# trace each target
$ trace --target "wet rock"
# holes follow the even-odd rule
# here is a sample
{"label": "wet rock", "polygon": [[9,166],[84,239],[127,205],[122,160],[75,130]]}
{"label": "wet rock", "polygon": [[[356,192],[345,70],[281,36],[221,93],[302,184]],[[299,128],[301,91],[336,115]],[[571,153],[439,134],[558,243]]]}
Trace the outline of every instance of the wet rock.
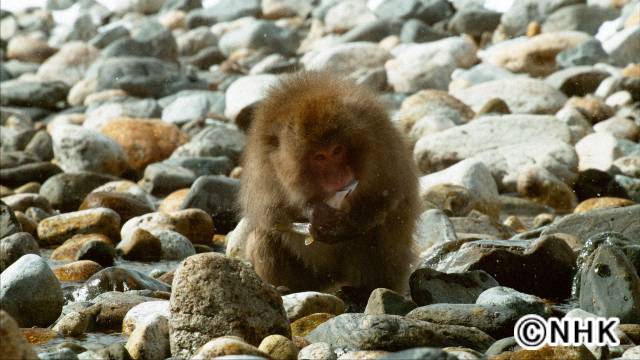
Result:
{"label": "wet rock", "polygon": [[599,316],[610,317],[618,317],[622,323],[636,323],[640,321],[640,308],[637,303],[640,298],[640,279],[633,265],[621,249],[607,244],[599,246],[591,255],[587,257],[580,271],[580,283],[579,298],[580,308],[586,311],[591,312]]}
{"label": "wet rock", "polygon": [[293,55],[298,45],[295,33],[287,29],[279,27],[274,23],[270,21],[260,20],[255,20],[235,30],[230,31],[224,34],[220,39],[218,45],[223,54],[228,56],[235,51],[241,49],[257,49],[265,50],[270,53],[275,52],[284,55]]}
{"label": "wet rock", "polygon": [[55,127],[52,133],[53,146],[55,158],[65,172],[95,171],[94,172],[111,174],[116,176],[121,174],[126,170],[129,165],[121,146],[113,140],[97,132],[77,126],[67,125]]}
{"label": "wet rock", "polygon": [[282,297],[284,308],[290,321],[294,321],[305,316],[317,313],[328,313],[337,315],[343,313],[345,310],[345,304],[341,299],[333,295],[309,291],[286,295]]}
{"label": "wet rock", "polygon": [[141,171],[148,165],[155,162],[161,161],[169,157],[176,148],[188,141],[187,136],[174,125],[169,124],[156,120],[129,118],[124,117],[111,120],[101,129],[102,133],[116,141],[122,148],[127,157],[129,163],[134,170]]}
{"label": "wet rock", "polygon": [[116,254],[114,246],[111,240],[107,237],[101,234],[90,234],[82,235],[78,234],[65,241],[62,245],[55,249],[51,255],[51,259],[65,261],[88,260],[94,261],[103,266],[107,267],[112,265]]}
{"label": "wet rock", "polygon": [[585,213],[573,214],[565,216],[552,224],[542,232],[542,235],[561,233],[571,234],[583,242],[592,236],[602,232],[609,231],[618,232],[624,236],[632,238],[640,232],[640,225],[636,220],[640,214],[640,205],[634,205],[621,208],[603,209],[593,210]]}
{"label": "wet rock", "polygon": [[521,314],[521,316],[528,313],[538,314],[544,316],[548,313],[545,301],[539,297],[519,292],[511,288],[500,286],[496,286],[483,291],[474,302],[479,305],[492,306],[500,306],[509,308]]}
{"label": "wet rock", "polygon": [[199,348],[192,358],[195,360],[200,360],[216,358],[224,358],[237,356],[248,359],[265,359],[269,356],[257,348],[247,343],[237,336],[222,336],[209,341]]}
{"label": "wet rock", "polygon": [[38,355],[39,360],[79,360],[75,352],[68,348],[62,348],[46,352],[40,353]]}
{"label": "wet rock", "polygon": [[108,46],[108,45],[121,38],[129,37],[130,35],[129,31],[126,27],[122,26],[113,26],[100,32],[91,39],[90,38],[89,44],[97,48],[102,49]]}
{"label": "wet rock", "polygon": [[557,54],[556,61],[561,67],[568,68],[574,66],[594,65],[600,62],[606,62],[608,59],[608,55],[604,50],[601,43],[595,39],[590,39],[572,48],[564,50]]}
{"label": "wet rock", "polygon": [[470,67],[476,60],[476,46],[461,37],[452,37],[428,43],[411,45],[401,47],[393,53],[394,59],[389,60],[385,65],[388,81],[396,92],[414,92],[426,88],[446,90],[449,84],[452,72],[458,67]]}
{"label": "wet rock", "polygon": [[480,349],[486,349],[494,341],[491,337],[479,330],[460,326],[439,325],[417,320],[407,319],[397,315],[376,315],[354,314],[343,314],[331,319],[317,327],[313,332],[306,336],[307,340],[313,343],[318,342],[323,342],[335,347],[343,347],[367,350],[373,349],[393,351],[412,347],[427,346],[443,347],[460,345]]}
{"label": "wet rock", "polygon": [[281,335],[271,335],[264,338],[260,344],[258,348],[260,350],[266,354],[270,357],[274,359],[293,360],[297,360],[298,349],[290,339]]}
{"label": "wet rock", "polygon": [[64,300],[60,284],[44,259],[37,255],[28,254],[23,256],[3,271],[1,275],[0,300],[3,309],[13,316],[21,327],[29,327],[33,326],[46,327],[52,324],[57,318],[61,312]]}
{"label": "wet rock", "polygon": [[172,158],[181,157],[206,157],[225,156],[229,158],[233,161],[237,161],[245,145],[245,135],[236,128],[222,123],[217,123],[212,126],[208,126],[193,137],[188,143],[181,146],[172,153]]}
{"label": "wet rock", "polygon": [[322,342],[318,342],[309,345],[300,350],[298,354],[298,360],[336,360],[336,355],[330,345]]}
{"label": "wet rock", "polygon": [[11,208],[14,212],[17,211],[24,212],[27,208],[32,207],[37,207],[42,209],[48,212],[52,211],[51,205],[46,197],[37,194],[29,193],[23,193],[7,196],[2,198],[2,201]]}
{"label": "wet rock", "polygon": [[[437,209],[431,209],[422,213],[419,218],[414,233],[414,238],[419,252],[422,253],[427,250],[432,246],[450,241],[455,241],[457,238],[454,226],[444,212]],[[459,199],[454,197],[454,201]]]}
{"label": "wet rock", "polygon": [[112,210],[104,208],[97,208],[73,212],[49,217],[38,224],[38,236],[40,243],[48,245],[59,244],[77,234],[82,234],[95,233],[102,234],[114,241],[119,241],[120,216]]}
{"label": "wet rock", "polygon": [[449,360],[460,359],[454,355],[437,348],[423,347],[413,348],[388,354],[383,356],[382,359],[389,360],[414,359],[430,359]]}
{"label": "wet rock", "polygon": [[43,183],[40,189],[40,195],[44,196],[50,202],[52,207],[65,212],[77,210],[87,195],[93,190],[104,184],[116,179],[115,177],[108,175],[91,172],[86,172],[61,173],[53,176]]}
{"label": "wet rock", "polygon": [[615,183],[622,188],[629,198],[638,203],[640,203],[640,178],[636,178],[622,175],[616,175],[614,178]]}
{"label": "wet rock", "polygon": [[486,215],[476,211],[472,211],[467,217],[454,217],[450,218],[456,232],[460,237],[460,234],[480,234],[490,238],[499,239],[507,239],[514,235],[514,231],[510,228],[498,222],[492,218]]}
{"label": "wet rock", "polygon": [[334,314],[322,313],[313,313],[315,314],[308,315],[291,322],[291,327],[292,337],[303,337],[307,335],[316,328],[316,327],[335,316]]}
{"label": "wet rock", "polygon": [[115,57],[106,59],[102,62],[97,71],[97,90],[116,89],[122,89],[132,96],[147,97],[160,97],[165,96],[177,91],[189,88],[202,88],[203,85],[190,81],[185,74],[181,73],[176,65],[157,59],[149,57]]}
{"label": "wet rock", "polygon": [[90,65],[99,57],[99,50],[88,44],[77,41],[66,43],[55,55],[48,58],[38,69],[38,76],[44,80],[51,81],[57,80],[65,83],[70,86],[72,86],[83,78]]}
{"label": "wet rock", "polygon": [[595,91],[602,80],[609,76],[609,73],[594,67],[588,66],[575,66],[555,72],[547,77],[545,80],[548,84],[561,91],[568,96],[584,96]]}
{"label": "wet rock", "polygon": [[[500,205],[498,199],[498,192],[496,184],[489,170],[483,163],[473,160],[460,161],[460,162],[441,171],[430,174],[420,177],[420,188],[421,198],[428,200],[428,195],[437,191],[436,187],[447,184],[460,186],[468,190],[471,195],[469,200],[470,204],[466,207],[460,206],[464,208],[476,209],[497,218],[500,209]],[[415,158],[422,155],[414,155]],[[467,214],[458,214],[462,216]],[[415,147],[417,152],[418,146]]]}
{"label": "wet rock", "polygon": [[92,192],[86,196],[79,208],[81,210],[96,208],[108,208],[116,212],[120,217],[122,223],[125,223],[132,218],[153,212],[155,209],[151,207],[146,203],[131,195],[126,193],[104,192]]}
{"label": "wet rock", "polygon": [[103,269],[101,265],[91,260],[78,260],[53,269],[52,270],[60,282],[83,282],[87,280],[97,272]]}
{"label": "wet rock", "polygon": [[[170,335],[172,355],[182,356],[192,354],[209,339],[230,334],[241,335],[248,343],[257,344],[265,335],[280,334],[289,336],[290,332],[288,321],[282,304],[282,300],[273,287],[262,282],[251,268],[237,260],[229,259],[222,255],[214,253],[206,253],[192,256],[182,263],[177,271],[173,282],[174,286],[171,299]],[[195,318],[202,319],[201,326],[193,327]],[[231,322],[227,319],[244,319],[240,322]]]}
{"label": "wet rock", "polygon": [[225,176],[215,175],[217,176],[201,176],[194,182],[189,191],[181,206],[182,209],[191,209],[189,208],[201,209],[210,215],[214,222],[215,229],[217,233],[226,233],[232,230],[236,225],[236,210],[235,201],[240,185],[238,180],[229,178]]}
{"label": "wet rock", "polygon": [[486,272],[481,270],[469,271],[461,273],[445,273],[426,267],[422,267],[412,272],[409,282],[411,290],[411,297],[419,306],[441,303],[474,303],[479,295],[487,289],[498,286],[498,282],[490,275]]}
{"label": "wet rock", "polygon": [[129,291],[125,292],[115,291],[110,291],[98,295],[91,300],[99,310],[95,317],[96,328],[106,330],[110,329],[119,330],[122,328],[122,322],[126,314],[130,309],[139,304],[144,302],[158,300],[155,298],[136,294]]}
{"label": "wet rock", "polygon": [[372,292],[367,303],[364,313],[368,315],[388,314],[393,315],[399,315],[403,316],[405,315],[418,306],[411,300],[409,300],[400,294],[391,290],[383,288],[378,288]]}
{"label": "wet rock", "polygon": [[411,19],[404,22],[399,36],[402,43],[420,43],[440,40],[448,36],[446,34],[438,31],[421,21],[416,19]]}
{"label": "wet rock", "polygon": [[130,335],[125,346],[132,359],[148,359],[153,360],[157,359],[162,360],[170,356],[169,337],[169,327],[167,318],[163,317],[158,317],[137,327]]}
{"label": "wet rock", "polygon": [[10,359],[36,360],[39,358],[34,350],[27,340],[21,332],[18,324],[4,309],[0,311],[0,331],[3,335],[3,345],[0,354],[3,358]]}
{"label": "wet rock", "polygon": [[37,236],[36,232],[37,224],[32,219],[28,217],[23,213],[19,211],[15,211],[15,215],[17,219],[20,223],[22,230],[23,231],[28,233],[32,235],[33,236]]}
{"label": "wet rock", "polygon": [[0,91],[3,93],[2,104],[7,105],[31,107],[38,107],[46,109],[54,110],[58,108],[59,103],[64,102],[70,87],[61,81],[31,81],[11,80],[0,83]]}
{"label": "wet rock", "polygon": [[123,258],[130,260],[147,261],[170,260],[181,260],[196,253],[196,251],[189,239],[177,232],[165,229],[155,229],[150,232],[139,228],[134,231],[131,238],[125,242],[121,242],[118,246],[118,251]]}
{"label": "wet rock", "polygon": [[[559,299],[567,299],[571,290],[571,279],[575,269],[576,254],[562,238],[551,236],[544,236],[533,241],[525,240],[479,240],[462,243],[454,243],[445,248],[441,248],[423,261],[422,268],[427,266],[439,271],[448,272],[459,272],[471,270],[483,270],[490,274],[500,285],[507,286],[522,292],[546,298]],[[552,285],[545,280],[550,278],[556,279]]]}
{"label": "wet rock", "polygon": [[589,169],[580,172],[573,187],[575,193],[579,201],[582,201],[591,198],[604,196],[613,197],[620,197],[624,198],[628,197],[626,188],[617,182],[616,177],[611,176],[609,173],[594,169]]}
{"label": "wet rock", "polygon": [[138,271],[126,269],[119,267],[108,267],[96,273],[87,280],[84,285],[79,288],[74,292],[75,301],[89,301],[101,294],[111,291],[119,292],[133,290],[171,291],[171,286],[143,274]]}
{"label": "wet rock", "polygon": [[82,353],[78,354],[78,358],[81,360],[113,359],[118,360],[129,360],[130,357],[123,343],[117,343],[95,350],[89,350]]}
{"label": "wet rock", "polygon": [[586,33],[574,31],[559,31],[553,33],[543,34],[529,38],[517,38],[501,42],[487,49],[485,53],[481,56],[482,62],[493,64],[499,66],[516,73],[527,73],[532,76],[545,76],[550,74],[556,70],[557,66],[555,59],[557,54],[565,50],[575,47],[592,38]]}
{"label": "wet rock", "polygon": [[216,3],[203,9],[199,9],[189,12],[187,19],[187,24],[188,28],[194,28],[200,26],[210,26],[220,22],[230,21],[247,16],[257,16],[261,11],[261,3],[257,0],[243,0],[239,1],[235,0],[223,0]]}
{"label": "wet rock", "polygon": [[151,232],[162,229],[171,230],[179,233],[185,236],[194,244],[206,244],[210,243],[213,236],[213,224],[210,216],[200,209],[187,209],[169,213],[163,213],[159,212],[147,214],[134,218],[130,220],[122,226],[121,233],[123,243],[129,240],[138,227]]}
{"label": "wet rock", "polygon": [[37,242],[32,235],[26,232],[19,232],[0,238],[0,273],[8,267],[22,257],[23,255],[30,254],[40,255],[40,250]]}
{"label": "wet rock", "polygon": [[[128,311],[123,320],[123,332],[126,336],[132,334],[135,329],[151,321],[154,321],[163,317],[167,319],[170,317],[169,305],[169,301],[165,300],[161,300],[157,301],[152,301],[144,302],[135,306]],[[167,337],[168,339],[168,332]]]}

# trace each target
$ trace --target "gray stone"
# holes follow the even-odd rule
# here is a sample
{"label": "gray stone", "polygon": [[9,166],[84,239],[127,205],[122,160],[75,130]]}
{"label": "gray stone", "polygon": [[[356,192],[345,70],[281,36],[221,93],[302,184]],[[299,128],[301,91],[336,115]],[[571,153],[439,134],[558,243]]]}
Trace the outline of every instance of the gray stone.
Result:
{"label": "gray stone", "polygon": [[336,354],[328,343],[317,342],[306,346],[298,352],[298,360],[336,360]]}
{"label": "gray stone", "polygon": [[164,317],[158,317],[137,327],[129,337],[125,346],[132,359],[136,359],[163,360],[170,356],[169,335],[168,319]]}
{"label": "gray stone", "polygon": [[[225,110],[224,115],[229,119],[235,122],[240,128],[247,129],[251,121],[254,105],[263,99],[269,89],[277,83],[278,77],[271,74],[259,74],[261,75],[244,76],[239,78],[231,83],[227,89],[225,95]],[[222,130],[222,127],[215,127]]]}
{"label": "gray stone", "polygon": [[282,297],[284,308],[287,314],[288,319],[292,322],[303,317],[316,313],[327,313],[337,315],[342,314],[345,309],[345,304],[341,299],[334,295],[310,291],[306,292],[302,292],[289,294]]}
{"label": "gray stone", "polygon": [[411,290],[411,295],[414,301],[420,306],[439,303],[474,303],[479,295],[487,289],[498,286],[498,282],[490,275],[483,270],[468,271],[461,273],[445,273],[426,267],[421,267],[414,271],[411,276],[409,282]]}
{"label": "gray stone", "polygon": [[214,175],[210,176],[202,176],[195,180],[181,206],[181,209],[197,208],[203,210],[211,216],[214,222],[217,233],[226,233],[232,230],[237,225],[236,214],[236,207],[235,203],[240,185],[239,180],[220,175]]}
{"label": "gray stone", "polygon": [[6,236],[0,238],[0,273],[8,267],[23,256],[23,255],[30,254],[40,255],[40,250],[37,242],[31,234],[24,232],[19,232],[12,235]]}
{"label": "gray stone", "polygon": [[594,65],[601,62],[607,62],[609,56],[604,50],[600,41],[594,39],[590,39],[574,47],[564,50],[557,54],[556,61],[561,67],[570,68],[568,67],[579,66]]}
{"label": "gray stone", "polygon": [[406,298],[400,294],[392,290],[383,288],[380,288],[373,290],[368,300],[364,313],[368,315],[377,315],[382,314],[399,315],[403,316],[405,315],[417,307],[416,303]]}
{"label": "gray stone", "polygon": [[463,9],[456,12],[449,22],[449,28],[453,31],[459,34],[465,33],[475,36],[479,36],[486,32],[492,33],[500,23],[501,13],[495,11],[470,9]]}
{"label": "gray stone", "polygon": [[474,302],[479,305],[500,306],[506,307],[514,310],[521,314],[533,313],[534,314],[545,315],[547,312],[545,301],[539,297],[519,292],[511,288],[500,286],[496,286],[483,291]]}
{"label": "gray stone", "polygon": [[140,185],[147,191],[152,194],[160,196],[167,195],[174,191],[190,186],[198,178],[191,170],[178,166],[162,163],[154,163],[149,165],[145,169],[143,178],[140,182]]}
{"label": "gray stone", "polygon": [[609,55],[614,63],[615,64],[621,66],[625,66],[630,63],[634,62],[640,52],[640,26],[632,26],[617,33],[604,41],[602,45],[604,49]]}
{"label": "gray stone", "polygon": [[191,170],[197,177],[208,175],[227,175],[234,169],[234,164],[230,159],[225,156],[219,156],[215,157],[186,157],[182,158],[176,157],[165,160],[164,163],[171,165],[176,165]]}
{"label": "gray stone", "polygon": [[112,119],[120,117],[147,118],[156,118],[161,116],[161,110],[156,99],[140,99],[132,97],[118,97],[102,102],[93,102],[87,107],[85,119],[83,123],[83,127],[93,129],[98,131]]}
{"label": "gray stone", "polygon": [[593,5],[581,4],[576,4],[562,7],[551,14],[545,19],[542,28],[542,32],[552,32],[564,30],[573,30],[585,32],[594,36],[602,24],[606,21],[612,20],[618,15],[616,10],[611,7],[602,7]]}
{"label": "gray stone", "polygon": [[80,205],[88,194],[93,190],[104,184],[118,179],[112,176],[91,172],[68,172],[55,175],[51,177],[44,182],[41,187],[39,193],[47,199],[53,208],[65,212],[77,210]]}
{"label": "gray stone", "polygon": [[50,177],[63,171],[57,165],[50,162],[35,162],[17,166],[10,168],[0,168],[0,183],[6,186],[15,187],[31,182],[43,183]]}
{"label": "gray stone", "polygon": [[548,76],[545,80],[548,84],[561,91],[568,96],[583,96],[595,92],[601,81],[610,75],[608,72],[591,66],[575,66],[558,71]]}
{"label": "gray stone", "polygon": [[187,26],[192,29],[201,26],[210,26],[220,22],[230,21],[247,16],[258,16],[261,12],[261,2],[258,0],[223,0],[215,2],[215,5],[202,9],[197,9],[189,12],[187,19]]}
{"label": "gray stone", "polygon": [[218,45],[223,54],[227,56],[236,50],[241,49],[246,49],[265,50],[268,52],[274,52],[286,55],[293,55],[298,45],[295,33],[288,29],[282,28],[270,21],[262,20],[256,20],[238,29],[227,32],[220,39]]}
{"label": "gray stone", "polygon": [[3,271],[0,275],[0,301],[2,308],[14,317],[21,327],[29,327],[33,326],[46,327],[52,324],[60,315],[64,301],[60,283],[45,261],[40,256],[33,254],[26,254]]}
{"label": "gray stone", "polygon": [[45,130],[41,130],[36,132],[29,142],[25,148],[25,152],[35,155],[39,159],[44,161],[48,161],[52,159],[54,155],[53,150],[53,145],[51,137]]}
{"label": "gray stone", "polygon": [[208,126],[193,137],[188,143],[181,146],[174,151],[171,158],[184,157],[205,157],[226,156],[236,163],[238,160],[246,142],[245,135],[235,127],[227,124],[217,123],[212,126]]}
{"label": "gray stone", "polygon": [[440,244],[445,242],[457,240],[455,230],[453,225],[445,213],[438,209],[431,209],[422,213],[418,220],[414,234],[414,238],[419,252],[422,253],[434,245]]}
{"label": "gray stone", "polygon": [[22,228],[21,224],[10,207],[1,200],[0,201],[0,239],[22,232]]}
{"label": "gray stone", "polygon": [[170,321],[170,342],[172,355],[186,357],[195,353],[197,349],[213,338],[232,334],[241,337],[251,344],[256,345],[267,335],[278,334],[290,336],[290,329],[281,298],[274,287],[263,282],[249,266],[237,260],[227,258],[223,255],[214,253],[205,253],[192,256],[185,260],[176,271],[170,305],[171,314]]}
{"label": "gray stone", "polygon": [[74,297],[75,301],[90,301],[100,295],[110,291],[121,292],[131,290],[172,291],[170,286],[158,280],[154,279],[135,270],[118,267],[108,267],[96,273],[92,276],[80,287],[74,291]]}
{"label": "gray stone", "polygon": [[449,4],[443,0],[391,0],[380,3],[374,9],[375,14],[380,18],[385,19],[395,19],[406,20],[414,18],[422,21],[430,25],[446,18],[450,13]]}
{"label": "gray stone", "polygon": [[100,49],[106,48],[110,44],[119,39],[129,37],[130,35],[129,30],[125,27],[121,25],[117,25],[119,26],[114,26],[104,30],[105,31],[100,32],[91,39],[88,43]]}
{"label": "gray stone", "polygon": [[57,109],[60,102],[64,102],[70,89],[68,85],[60,81],[33,81],[11,80],[2,82],[0,86],[0,91],[3,95],[0,103],[4,106],[10,105],[14,106],[39,107],[52,110]]}
{"label": "gray stone", "polygon": [[423,360],[456,360],[460,358],[441,349],[426,347],[418,347],[388,354],[381,357],[378,359],[391,360],[404,360],[408,359]]}
{"label": "gray stone", "polygon": [[406,21],[403,25],[399,36],[402,43],[418,43],[436,41],[447,37],[447,34],[439,32],[435,30],[428,25],[421,21],[417,19],[411,19]]}
{"label": "gray stone", "polygon": [[188,56],[197,54],[199,51],[208,47],[217,45],[218,39],[211,31],[209,27],[201,26],[178,35],[176,39],[179,54],[182,56]]}
{"label": "gray stone", "polygon": [[557,233],[564,233],[572,235],[584,243],[592,236],[602,232],[609,231],[618,232],[626,237],[633,238],[640,234],[640,224],[637,220],[640,216],[640,205],[636,205],[621,208],[601,209],[592,210],[585,213],[571,214],[557,220],[543,231],[541,235],[547,235]]}
{"label": "gray stone", "polygon": [[170,30],[166,28],[154,21],[146,20],[140,25],[132,29],[131,38],[123,37],[113,42],[103,49],[101,55],[105,57],[146,56],[170,62],[177,62],[178,54],[178,48],[175,40]]}
{"label": "gray stone", "polygon": [[164,121],[181,125],[193,120],[204,120],[208,115],[210,106],[208,99],[204,96],[195,94],[182,97],[179,97],[168,105],[162,110],[162,120]]}

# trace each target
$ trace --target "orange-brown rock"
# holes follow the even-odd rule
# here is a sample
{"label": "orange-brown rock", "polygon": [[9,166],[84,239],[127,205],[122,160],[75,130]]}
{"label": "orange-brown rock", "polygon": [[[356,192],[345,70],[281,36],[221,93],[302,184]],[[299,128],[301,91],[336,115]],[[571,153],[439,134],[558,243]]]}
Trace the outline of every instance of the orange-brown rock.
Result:
{"label": "orange-brown rock", "polygon": [[94,241],[103,242],[113,246],[112,241],[106,236],[102,234],[93,233],[91,234],[82,234],[76,235],[71,238],[67,240],[60,246],[54,250],[50,257],[52,260],[67,261],[74,261],[77,253],[85,244]]}
{"label": "orange-brown rock", "polygon": [[612,197],[600,197],[598,198],[591,198],[583,201],[574,209],[574,213],[581,213],[597,209],[622,207],[634,205],[636,203],[628,199]]}
{"label": "orange-brown rock", "polygon": [[184,200],[188,194],[190,189],[188,188],[184,188],[175,191],[169,194],[161,203],[157,211],[163,212],[167,212],[178,211],[182,208],[181,207]]}
{"label": "orange-brown rock", "polygon": [[297,336],[304,337],[312,331],[318,326],[330,319],[336,316],[328,313],[316,313],[301,318],[294,321],[291,325],[291,330],[292,336]]}
{"label": "orange-brown rock", "polygon": [[94,274],[103,269],[103,267],[97,263],[93,261],[89,260],[80,260],[70,263],[66,264],[56,268],[52,269],[55,275],[59,281],[78,282],[86,281],[88,279]]}
{"label": "orange-brown rock", "polygon": [[101,132],[110,137],[120,144],[128,158],[131,166],[134,170],[142,171],[148,164],[164,160],[169,157],[174,150],[179,146],[187,142],[188,138],[177,126],[164,122],[159,119],[148,119],[121,117],[110,121],[102,127]]}
{"label": "orange-brown rock", "polygon": [[144,202],[132,195],[127,193],[111,192],[93,192],[86,196],[79,208],[79,210],[83,210],[93,208],[109,208],[115,211],[121,217],[121,223],[124,223],[130,219],[147,213],[154,212],[154,209]]}

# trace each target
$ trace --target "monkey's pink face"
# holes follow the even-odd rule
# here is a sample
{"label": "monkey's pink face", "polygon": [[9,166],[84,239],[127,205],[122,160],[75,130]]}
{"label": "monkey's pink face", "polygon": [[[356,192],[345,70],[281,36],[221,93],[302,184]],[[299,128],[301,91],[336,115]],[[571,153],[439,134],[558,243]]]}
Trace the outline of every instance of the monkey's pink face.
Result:
{"label": "monkey's pink face", "polygon": [[311,152],[308,160],[310,169],[319,188],[329,196],[336,192],[344,189],[354,181],[355,177],[353,169],[349,161],[349,155],[347,147],[341,144],[331,144],[331,145],[317,149]]}

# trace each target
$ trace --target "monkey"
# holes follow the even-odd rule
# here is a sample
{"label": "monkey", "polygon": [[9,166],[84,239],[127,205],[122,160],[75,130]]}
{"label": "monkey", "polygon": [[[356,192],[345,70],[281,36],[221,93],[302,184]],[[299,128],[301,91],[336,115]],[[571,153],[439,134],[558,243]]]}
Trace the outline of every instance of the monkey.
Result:
{"label": "monkey", "polygon": [[[394,126],[385,110],[373,92],[346,79],[325,72],[303,71],[286,77],[268,91],[263,100],[256,105],[247,136],[247,144],[241,160],[243,168],[239,198],[241,213],[247,219],[251,232],[247,240],[245,255],[261,278],[274,286],[285,286],[293,291],[322,290],[332,291],[347,286],[368,291],[381,287],[403,292],[408,282],[409,268],[414,258],[412,235],[419,212],[418,177],[408,142]],[[290,230],[293,222],[308,221],[312,242],[305,243],[305,236]],[[329,199],[337,193],[355,185],[338,208],[327,204]]]}

